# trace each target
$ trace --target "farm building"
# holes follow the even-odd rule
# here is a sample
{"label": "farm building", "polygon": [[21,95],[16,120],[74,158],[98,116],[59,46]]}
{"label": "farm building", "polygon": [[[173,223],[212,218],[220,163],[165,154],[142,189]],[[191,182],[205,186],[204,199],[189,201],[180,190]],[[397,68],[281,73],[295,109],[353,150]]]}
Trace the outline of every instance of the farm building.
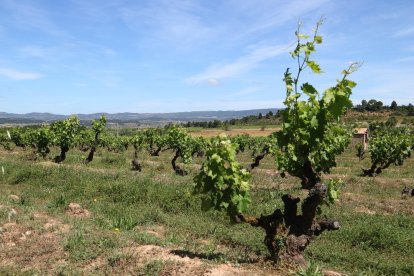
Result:
{"label": "farm building", "polygon": [[365,151],[366,150],[368,149],[368,143],[369,137],[368,132],[368,128],[356,128],[353,137],[353,144],[361,143],[363,146]]}

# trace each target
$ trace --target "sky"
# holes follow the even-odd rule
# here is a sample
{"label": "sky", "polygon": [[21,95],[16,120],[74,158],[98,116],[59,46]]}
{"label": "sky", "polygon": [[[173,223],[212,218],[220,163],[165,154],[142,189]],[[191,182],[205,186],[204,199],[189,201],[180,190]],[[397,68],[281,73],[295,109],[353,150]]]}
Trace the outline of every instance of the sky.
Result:
{"label": "sky", "polygon": [[410,0],[177,0],[90,0],[32,1],[0,0],[0,112],[26,113],[31,112],[48,112],[60,114],[71,114],[105,112],[112,113],[122,112],[153,113],[212,110],[238,110],[264,108],[282,108],[285,95],[283,74],[288,67],[295,73],[296,64],[289,54],[295,44],[295,31],[300,21],[303,33],[310,34],[319,17],[326,18],[320,29],[324,42],[318,46],[314,58],[325,72],[320,75],[304,72],[302,82],[308,81],[321,92],[334,85],[351,61],[363,62],[363,66],[349,77],[358,83],[351,97],[355,104],[374,98],[388,105],[394,100],[399,104],[414,103],[414,1]]}

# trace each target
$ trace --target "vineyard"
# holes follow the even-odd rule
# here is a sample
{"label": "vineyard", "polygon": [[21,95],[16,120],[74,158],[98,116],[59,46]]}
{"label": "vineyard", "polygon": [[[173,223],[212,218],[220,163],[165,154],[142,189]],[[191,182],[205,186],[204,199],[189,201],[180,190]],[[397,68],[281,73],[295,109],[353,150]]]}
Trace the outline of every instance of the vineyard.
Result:
{"label": "vineyard", "polygon": [[[269,254],[265,244],[263,231],[244,223],[236,223],[215,210],[202,211],[201,207],[206,198],[200,193],[194,193],[194,178],[199,174],[201,166],[215,153],[224,158],[221,150],[233,152],[232,163],[237,162],[234,173],[246,168],[239,181],[249,183],[249,213],[253,215],[272,214],[274,207],[282,207],[281,197],[286,194],[303,197],[307,194],[297,188],[297,178],[289,175],[282,178],[274,163],[278,154],[275,135],[262,137],[240,136],[212,138],[191,137],[184,129],[174,126],[164,129],[141,130],[130,136],[117,136],[105,130],[104,118],[95,122],[91,128],[80,127],[75,117],[52,125],[35,129],[15,128],[2,133],[1,163],[4,170],[2,178],[2,244],[9,249],[0,253],[1,265],[10,271],[31,267],[52,254],[48,250],[48,241],[42,246],[44,236],[54,234],[59,241],[51,247],[61,253],[39,265],[39,271],[49,269],[66,271],[80,265],[86,271],[126,272],[148,270],[164,271],[176,268],[182,256],[201,259],[204,264],[196,266],[198,271],[207,271],[209,267],[229,263],[241,271],[267,274],[278,273],[270,264],[261,263]],[[337,158],[335,167],[329,173],[321,175],[324,180],[340,180],[338,201],[332,206],[322,205],[321,210],[341,223],[341,230],[324,234],[310,245],[306,253],[307,258],[325,267],[349,273],[365,272],[369,275],[387,274],[408,275],[414,270],[410,261],[414,256],[414,241],[409,232],[413,227],[414,201],[410,197],[401,199],[401,190],[406,186],[413,186],[412,161],[405,151],[376,177],[364,177],[362,169],[372,168],[379,150],[390,151],[373,137],[371,143],[376,145],[359,160],[356,149],[350,146]],[[132,253],[124,251],[132,244],[138,248],[148,244],[168,248],[177,253],[176,259],[155,259],[136,263]],[[392,134],[390,144],[395,147],[400,140],[403,148],[412,145],[412,135],[397,128],[401,136],[397,141]],[[73,202],[80,205],[91,214],[84,217],[68,216],[68,205]],[[44,248],[40,256],[24,261],[19,254],[27,250],[38,250],[38,246]],[[14,222],[18,227],[19,235],[7,236]],[[37,233],[27,237],[30,242],[19,240],[27,231]],[[57,267],[53,264],[66,256],[69,261]],[[49,230],[46,218],[58,224]],[[91,266],[97,258],[103,262],[97,267]],[[17,212],[16,217],[9,217],[10,209]],[[17,200],[10,199],[10,195],[17,195]],[[393,156],[382,156],[388,160]]]}
{"label": "vineyard", "polygon": [[29,274],[62,274],[205,275],[322,275],[414,275],[414,192],[414,161],[410,158],[414,147],[414,133],[411,125],[395,122],[369,122],[369,147],[367,151],[359,144],[350,144],[355,126],[343,122],[342,118],[352,106],[350,96],[356,83],[348,79],[360,66],[352,62],[335,85],[320,93],[310,83],[299,83],[304,70],[317,74],[323,72],[312,56],[322,39],[318,32],[320,21],[311,36],[303,35],[299,27],[296,33],[297,45],[290,54],[297,64],[296,72],[287,68],[283,77],[286,89],[285,109],[281,112],[282,128],[259,136],[241,134],[233,136],[219,135],[208,137],[191,134],[185,128],[172,124],[163,128],[131,129],[124,136],[108,130],[104,115],[86,128],[76,116],[37,127],[18,127],[2,129],[0,135],[1,194],[0,199],[0,274],[13,274],[23,271]]}

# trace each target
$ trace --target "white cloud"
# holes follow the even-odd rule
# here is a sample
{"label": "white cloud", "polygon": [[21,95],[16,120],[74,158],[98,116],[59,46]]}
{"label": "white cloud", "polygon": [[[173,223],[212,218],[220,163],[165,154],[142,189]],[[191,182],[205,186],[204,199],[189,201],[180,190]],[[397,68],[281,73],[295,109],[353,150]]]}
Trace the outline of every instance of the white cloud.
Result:
{"label": "white cloud", "polygon": [[30,46],[25,46],[18,49],[22,57],[29,57],[42,58],[44,59],[49,58],[54,55],[55,52],[54,49],[50,48],[41,47],[32,45]]}
{"label": "white cloud", "polygon": [[395,61],[397,62],[413,62],[414,60],[414,56],[408,56],[406,57],[400,58]]}
{"label": "white cloud", "polygon": [[41,78],[42,76],[41,74],[30,72],[26,72],[18,71],[13,69],[7,68],[0,68],[0,75],[1,75],[10,79],[17,80],[35,80]]}
{"label": "white cloud", "polygon": [[257,1],[243,1],[235,0],[233,3],[234,9],[241,13],[249,19],[248,24],[242,24],[245,22],[239,22],[244,27],[239,29],[238,36],[241,37],[249,36],[255,33],[260,33],[275,29],[277,27],[281,26],[291,20],[297,20],[301,17],[307,15],[308,13],[320,8],[327,6],[329,0],[323,0],[305,1],[301,0],[281,1],[280,0],[274,1],[267,0]]}
{"label": "white cloud", "polygon": [[409,27],[401,29],[393,34],[393,37],[405,37],[409,36],[414,35],[414,27]]}
{"label": "white cloud", "polygon": [[217,86],[221,83],[216,79],[211,78],[213,79],[208,79],[207,81],[209,85],[213,86]]}
{"label": "white cloud", "polygon": [[230,78],[239,75],[248,71],[252,69],[260,63],[264,61],[279,55],[286,52],[288,45],[280,45],[278,46],[265,46],[254,50],[249,54],[245,56],[239,57],[235,62],[227,64],[220,65],[216,64],[209,67],[203,72],[189,77],[184,81],[188,84],[193,84],[208,83],[212,80],[220,81],[220,79]]}

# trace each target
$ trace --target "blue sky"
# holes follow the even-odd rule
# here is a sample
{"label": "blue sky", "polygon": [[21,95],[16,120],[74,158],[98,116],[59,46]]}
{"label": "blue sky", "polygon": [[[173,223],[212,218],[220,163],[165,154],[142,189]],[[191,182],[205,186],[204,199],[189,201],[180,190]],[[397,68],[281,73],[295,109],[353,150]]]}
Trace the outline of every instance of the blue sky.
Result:
{"label": "blue sky", "polygon": [[69,0],[63,1],[40,0],[32,1],[0,0],[0,111],[17,113],[48,112],[64,114],[104,112],[168,112],[206,110],[234,110],[282,107],[285,94],[282,77],[286,67],[296,68],[288,53],[294,44],[294,32],[300,19],[304,31],[309,33],[320,16],[327,18],[320,32],[324,39],[315,57],[325,73],[321,75],[303,74],[304,81],[309,81],[322,91],[332,85],[351,61],[363,61],[363,66],[349,78],[359,83],[351,97],[356,104],[363,99],[377,98],[387,104],[394,100],[401,104],[414,103],[414,0],[392,0],[289,0],[225,0],[147,0],[132,1],[122,0]]}

